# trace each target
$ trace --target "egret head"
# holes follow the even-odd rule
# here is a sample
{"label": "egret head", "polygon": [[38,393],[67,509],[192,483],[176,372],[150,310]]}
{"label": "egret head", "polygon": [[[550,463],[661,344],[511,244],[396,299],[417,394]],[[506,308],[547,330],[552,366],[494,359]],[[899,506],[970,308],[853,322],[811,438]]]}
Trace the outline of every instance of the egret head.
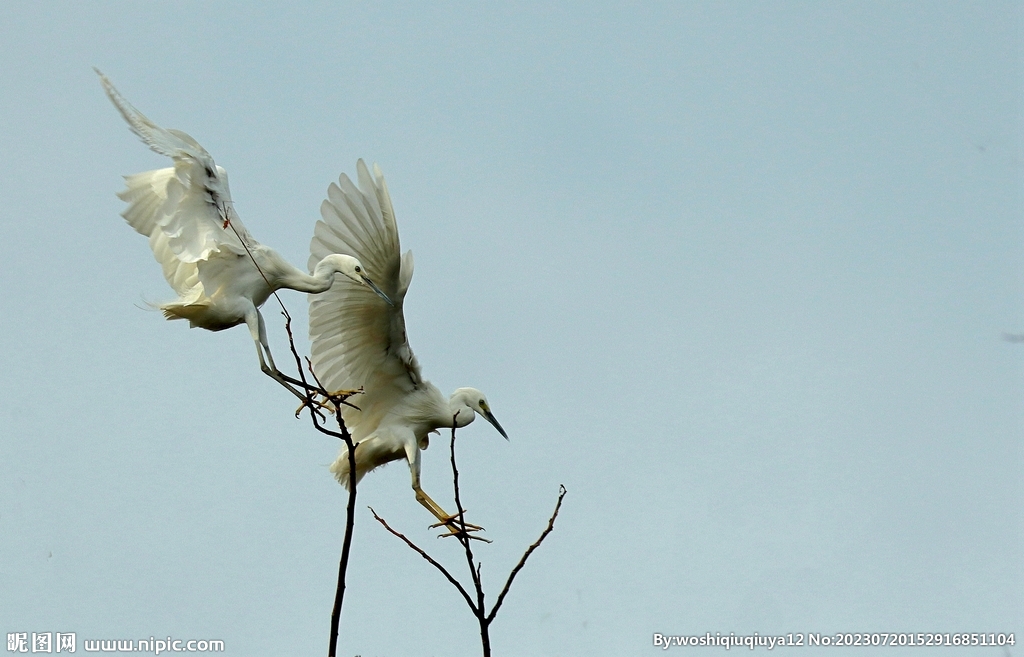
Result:
{"label": "egret head", "polygon": [[[507,440],[509,439],[507,434],[498,422],[491,411],[485,395],[476,388],[457,388],[451,399],[451,407],[459,413],[458,426],[464,426],[470,423],[475,417],[474,413],[482,416]],[[464,418],[463,415],[469,416]]]}
{"label": "egret head", "polygon": [[390,299],[369,277],[360,261],[356,258],[348,255],[338,254],[329,257],[336,272],[343,274],[353,281],[359,284],[364,285],[370,288],[390,305],[394,305]]}

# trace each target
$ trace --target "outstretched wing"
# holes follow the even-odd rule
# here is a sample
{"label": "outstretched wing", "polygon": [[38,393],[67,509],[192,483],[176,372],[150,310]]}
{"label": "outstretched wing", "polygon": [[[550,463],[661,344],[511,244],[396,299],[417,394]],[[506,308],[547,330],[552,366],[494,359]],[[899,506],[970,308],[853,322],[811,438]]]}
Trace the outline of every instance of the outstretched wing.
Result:
{"label": "outstretched wing", "polygon": [[210,258],[212,254],[225,250],[240,255],[246,253],[243,244],[251,249],[256,245],[232,207],[226,171],[215,164],[209,153],[188,134],[175,130],[166,130],[156,125],[124,99],[105,76],[97,70],[106,93],[134,133],[154,151],[172,158],[174,167],[126,176],[127,189],[118,195],[129,204],[123,215],[131,226],[149,238],[156,258],[162,264],[166,278],[176,290],[180,290],[180,281],[192,275],[195,263]]}
{"label": "outstretched wing", "polygon": [[413,262],[411,251],[401,257],[399,237],[393,209],[385,181],[379,167],[375,166],[372,178],[363,160],[357,162],[359,188],[344,174],[328,188],[328,198],[321,206],[322,221],[317,222],[311,245],[310,268],[314,267],[325,256],[336,253],[352,255],[359,259],[368,274],[395,304],[391,306],[369,289],[340,277],[327,292],[309,296],[311,349],[313,369],[324,386],[331,390],[364,388],[366,392],[355,401],[366,417],[376,405],[415,388],[422,382],[420,369],[408,343],[403,312],[404,298],[412,278]]}

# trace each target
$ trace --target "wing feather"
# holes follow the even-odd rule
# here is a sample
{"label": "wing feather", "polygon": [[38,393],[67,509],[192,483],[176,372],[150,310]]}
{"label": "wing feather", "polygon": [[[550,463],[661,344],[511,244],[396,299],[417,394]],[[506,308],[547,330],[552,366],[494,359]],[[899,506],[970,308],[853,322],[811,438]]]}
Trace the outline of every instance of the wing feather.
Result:
{"label": "wing feather", "polygon": [[392,307],[365,287],[340,278],[327,292],[309,296],[311,352],[314,371],[326,387],[332,390],[364,388],[366,392],[356,401],[363,412],[345,418],[357,436],[359,418],[371,415],[371,409],[390,400],[395,393],[410,391],[422,383],[421,372],[407,341],[403,311],[404,298],[411,281],[411,253],[401,256],[399,238],[390,199],[380,170],[376,167],[372,178],[363,160],[357,162],[359,188],[344,174],[328,188],[328,198],[321,206],[322,221],[317,223],[311,245],[310,268],[331,252],[349,254],[359,259],[369,275],[394,302]]}
{"label": "wing feather", "polygon": [[[172,158],[175,167],[126,176],[127,189],[118,195],[130,205],[122,215],[134,229],[150,238],[154,253],[163,266],[168,282],[181,279],[176,265],[172,266],[166,259],[168,251],[181,263],[195,263],[209,258],[212,254],[225,250],[241,255],[245,253],[245,245],[251,249],[257,245],[233,210],[226,171],[216,164],[208,152],[189,135],[180,131],[162,129],[130,104],[116,89],[104,75],[97,70],[106,93],[134,133],[154,151]],[[166,240],[153,238],[158,229],[165,235]]]}
{"label": "wing feather", "polygon": [[169,168],[125,176],[127,188],[117,195],[129,205],[121,214],[133,229],[149,238],[149,243],[155,258],[161,266],[165,278],[174,291],[181,297],[186,295],[198,282],[198,270],[195,262],[188,262],[179,258],[170,245],[170,237],[160,228],[168,207],[167,183],[174,175],[174,168]]}

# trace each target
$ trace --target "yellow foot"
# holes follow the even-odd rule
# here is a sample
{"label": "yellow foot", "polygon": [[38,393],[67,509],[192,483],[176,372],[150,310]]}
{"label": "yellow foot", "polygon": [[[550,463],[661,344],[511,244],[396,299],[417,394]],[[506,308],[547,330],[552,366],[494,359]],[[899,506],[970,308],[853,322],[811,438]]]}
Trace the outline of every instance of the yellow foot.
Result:
{"label": "yellow foot", "polygon": [[363,393],[363,388],[355,390],[340,390],[335,392],[329,393],[325,396],[319,393],[315,393],[309,398],[305,399],[295,411],[295,416],[298,418],[302,410],[308,407],[313,412],[319,412],[321,410],[325,410],[332,414],[336,412],[337,407],[336,400],[345,405],[358,409],[359,408],[346,402],[349,397]]}
{"label": "yellow foot", "polygon": [[295,411],[295,417],[298,418],[303,410],[304,409],[309,408],[312,413],[317,413],[322,419],[323,417],[321,410],[325,409],[333,414],[335,406],[327,400],[321,401],[314,395],[303,400]]}
{"label": "yellow foot", "polygon": [[341,390],[334,392],[329,393],[329,398],[341,397],[342,402],[349,397],[359,394],[362,394],[364,391],[363,386],[358,389],[352,390]]}
{"label": "yellow foot", "polygon": [[483,527],[466,522],[465,525],[465,531],[463,531],[463,524],[459,522],[458,516],[449,516],[445,521],[430,525],[430,529],[442,527],[446,529],[447,533],[440,534],[439,537],[461,536],[490,543],[490,540],[471,534],[470,532],[484,531]]}

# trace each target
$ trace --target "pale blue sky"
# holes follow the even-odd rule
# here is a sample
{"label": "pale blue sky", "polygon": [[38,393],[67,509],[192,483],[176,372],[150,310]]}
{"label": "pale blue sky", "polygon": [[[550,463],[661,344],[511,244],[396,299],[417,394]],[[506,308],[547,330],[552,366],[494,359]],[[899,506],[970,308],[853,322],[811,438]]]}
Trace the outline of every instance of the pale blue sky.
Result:
{"label": "pale blue sky", "polygon": [[[79,638],[222,638],[230,655],[324,654],[346,498],[327,470],[338,446],[291,416],[294,400],[259,372],[248,333],[192,331],[139,308],[171,296],[145,242],[120,219],[122,175],[167,165],[133,136],[106,98],[91,67],[101,68],[133,104],[159,124],[191,133],[229,171],[235,206],[254,235],[302,267],[326,186],[361,158],[380,164],[389,183],[404,247],[416,253],[416,275],[405,304],[410,339],[427,377],[445,391],[469,384],[485,391],[511,442],[480,422],[460,433],[465,505],[495,543],[478,548],[492,601],[509,567],[544,526],[561,483],[569,489],[556,531],[523,571],[491,631],[496,655],[651,655],[653,634],[844,632],[1024,632],[1021,453],[1024,346],[1000,338],[1024,330],[1022,301],[1021,10],[1020,3],[517,3],[513,4],[327,3],[252,9],[248,3],[7,3],[0,7],[0,281],[0,632],[75,631]],[[401,463],[363,480],[340,655],[478,655],[474,623],[457,592],[372,520],[367,504],[460,572],[465,565],[453,545],[433,539]],[[424,456],[424,488],[439,501],[451,499],[445,439],[436,439]],[[284,327],[270,304],[265,309],[275,353],[285,354]],[[282,295],[304,337],[305,299]]]}

